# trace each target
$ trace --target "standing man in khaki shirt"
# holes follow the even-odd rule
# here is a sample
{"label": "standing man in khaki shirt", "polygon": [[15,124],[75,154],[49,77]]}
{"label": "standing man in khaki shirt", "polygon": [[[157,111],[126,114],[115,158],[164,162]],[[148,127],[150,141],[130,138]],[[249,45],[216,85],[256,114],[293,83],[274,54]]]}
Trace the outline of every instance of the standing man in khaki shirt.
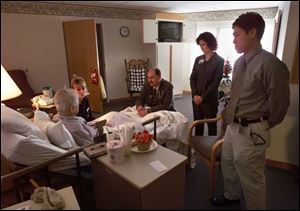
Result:
{"label": "standing man in khaki shirt", "polygon": [[236,51],[244,54],[235,61],[233,72],[233,81],[231,89],[231,98],[229,104],[224,113],[224,121],[227,126],[222,149],[222,168],[224,183],[224,195],[221,197],[214,197],[212,201],[214,205],[224,205],[234,203],[239,203],[242,189],[247,209],[266,209],[266,187],[264,171],[265,169],[265,153],[266,149],[270,144],[270,128],[282,122],[286,114],[290,102],[289,81],[289,72],[285,64],[272,54],[262,49],[260,42],[264,32],[265,24],[264,19],[257,13],[249,12],[239,16],[233,24],[233,34]]}

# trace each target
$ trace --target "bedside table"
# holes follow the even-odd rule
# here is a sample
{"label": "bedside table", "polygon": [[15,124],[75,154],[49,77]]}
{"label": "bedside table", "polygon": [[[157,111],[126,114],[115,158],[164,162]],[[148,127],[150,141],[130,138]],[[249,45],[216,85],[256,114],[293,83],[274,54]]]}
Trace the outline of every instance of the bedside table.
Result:
{"label": "bedside table", "polygon": [[33,118],[34,116],[34,110],[30,108],[26,107],[24,108],[18,108],[15,110],[22,114],[29,119]]}
{"label": "bedside table", "polygon": [[[57,112],[56,108],[54,104],[51,104],[46,106],[40,105],[39,106],[39,110],[46,112],[47,114],[51,114],[55,115]],[[32,106],[33,108],[37,108],[36,107],[33,103]]]}

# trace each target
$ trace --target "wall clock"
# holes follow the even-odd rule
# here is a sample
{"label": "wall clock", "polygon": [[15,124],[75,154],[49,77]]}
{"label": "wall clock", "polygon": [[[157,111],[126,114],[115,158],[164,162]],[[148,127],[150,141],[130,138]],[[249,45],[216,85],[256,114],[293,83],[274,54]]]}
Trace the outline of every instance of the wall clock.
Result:
{"label": "wall clock", "polygon": [[123,37],[125,37],[129,36],[129,28],[126,26],[122,26],[120,29],[120,35]]}

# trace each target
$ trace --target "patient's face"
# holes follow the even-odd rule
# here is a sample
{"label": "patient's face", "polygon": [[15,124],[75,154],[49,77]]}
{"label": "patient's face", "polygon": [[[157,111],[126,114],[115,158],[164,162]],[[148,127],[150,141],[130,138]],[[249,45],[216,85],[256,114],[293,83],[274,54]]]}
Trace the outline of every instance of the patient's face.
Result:
{"label": "patient's face", "polygon": [[154,70],[150,69],[148,72],[147,76],[148,82],[150,86],[155,87],[159,86],[160,78],[162,78],[156,75]]}

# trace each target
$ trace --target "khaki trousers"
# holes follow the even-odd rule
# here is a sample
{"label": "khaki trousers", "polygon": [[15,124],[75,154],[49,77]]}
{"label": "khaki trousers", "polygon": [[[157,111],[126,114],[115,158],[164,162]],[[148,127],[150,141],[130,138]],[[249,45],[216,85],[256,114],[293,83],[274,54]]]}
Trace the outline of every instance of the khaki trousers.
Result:
{"label": "khaki trousers", "polygon": [[257,123],[249,124],[246,128],[237,123],[232,123],[227,127],[222,148],[222,170],[224,179],[224,183],[225,197],[232,200],[240,198],[242,189],[245,200],[247,209],[266,209],[266,187],[264,171],[265,169],[265,150],[270,144],[270,132],[269,123],[265,121]]}

